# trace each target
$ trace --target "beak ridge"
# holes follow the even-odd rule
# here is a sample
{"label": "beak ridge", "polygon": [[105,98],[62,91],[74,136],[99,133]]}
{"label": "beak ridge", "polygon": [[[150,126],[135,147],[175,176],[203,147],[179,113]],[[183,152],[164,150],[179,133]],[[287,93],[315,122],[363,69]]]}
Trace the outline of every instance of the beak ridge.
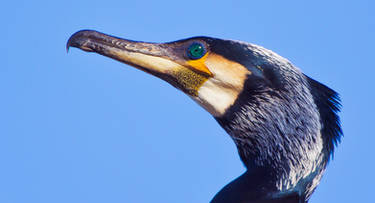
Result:
{"label": "beak ridge", "polygon": [[103,54],[99,51],[104,51],[103,48],[113,48],[130,52],[134,52],[154,56],[163,56],[164,54],[163,50],[161,49],[159,44],[155,43],[149,43],[129,40],[116,37],[105,34],[92,30],[82,30],[73,34],[69,39],[66,46],[67,51],[71,47],[76,47],[88,52],[97,52]]}

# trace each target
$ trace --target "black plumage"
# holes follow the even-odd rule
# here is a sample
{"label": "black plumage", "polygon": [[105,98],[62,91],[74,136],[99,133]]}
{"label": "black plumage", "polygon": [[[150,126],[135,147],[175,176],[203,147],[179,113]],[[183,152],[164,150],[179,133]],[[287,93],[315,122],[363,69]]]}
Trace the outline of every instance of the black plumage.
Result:
{"label": "black plumage", "polygon": [[[218,51],[235,61],[251,69],[255,67],[262,70],[261,75],[255,74],[249,76],[245,83],[243,90],[234,104],[226,112],[223,116],[215,118],[218,122],[231,136],[236,144],[242,161],[247,168],[247,172],[228,185],[216,195],[213,202],[228,202],[235,200],[234,202],[251,202],[251,200],[285,202],[286,199],[265,200],[274,190],[277,195],[277,182],[286,177],[297,164],[305,167],[303,161],[308,153],[316,147],[320,135],[323,143],[323,157],[315,171],[316,175],[310,180],[305,183],[296,183],[303,187],[303,192],[292,192],[285,196],[293,202],[295,196],[299,202],[307,202],[310,196],[319,182],[331,155],[333,156],[334,147],[340,140],[342,133],[339,118],[337,114],[340,108],[340,99],[335,91],[303,74],[290,63],[277,61],[279,56],[266,54],[261,55],[258,47],[242,43],[230,41],[225,41],[226,46],[225,53]],[[235,48],[227,48],[231,46]]]}

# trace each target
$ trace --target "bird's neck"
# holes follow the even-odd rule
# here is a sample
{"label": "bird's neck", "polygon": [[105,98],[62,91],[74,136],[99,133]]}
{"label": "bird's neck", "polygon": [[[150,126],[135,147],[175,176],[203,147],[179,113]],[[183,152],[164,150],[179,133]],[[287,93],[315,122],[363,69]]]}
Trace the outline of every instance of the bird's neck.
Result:
{"label": "bird's neck", "polygon": [[[292,167],[292,163],[287,157],[283,157],[284,152],[278,155],[272,154],[260,153],[257,149],[259,144],[256,140],[252,140],[248,138],[239,136],[235,136],[231,135],[235,142],[241,159],[246,167],[247,171],[227,185],[220,191],[215,196],[211,203],[243,202],[260,203],[307,203],[308,198],[308,194],[305,193],[306,189],[306,185],[314,179],[319,182],[322,171],[317,168],[313,169],[317,171],[312,173],[311,178],[303,178],[304,174],[302,173],[311,173],[311,171],[304,171],[300,174],[293,174],[293,170],[309,164],[300,163],[296,163]],[[260,150],[271,151],[275,150],[269,143]],[[228,131],[229,125],[225,129]],[[298,162],[301,160],[293,160]]]}
{"label": "bird's neck", "polygon": [[305,198],[296,193],[292,193],[281,196],[274,197],[269,194],[273,193],[277,193],[277,189],[274,183],[276,181],[272,175],[270,168],[254,168],[250,169],[227,185],[215,195],[211,202],[212,203],[227,203],[231,202],[242,203],[307,203]]}
{"label": "bird's neck", "polygon": [[[267,94],[266,89],[262,92],[257,90],[255,92],[250,88],[245,88],[245,90],[233,106],[228,110],[224,116],[216,119],[219,123],[228,133],[234,141],[237,147],[241,159],[248,170],[234,185],[243,186],[243,190],[256,190],[253,188],[264,187],[268,196],[275,197],[284,197],[296,193],[302,198],[308,198],[319,182],[328,159],[328,156],[323,147],[323,140],[320,134],[321,126],[319,115],[311,95],[303,95],[299,99],[299,94],[291,92],[283,95],[271,95]],[[295,87],[296,91],[309,91]],[[288,98],[288,95],[298,95],[292,98]],[[249,187],[247,182],[254,184]],[[238,184],[245,182],[247,184]]]}

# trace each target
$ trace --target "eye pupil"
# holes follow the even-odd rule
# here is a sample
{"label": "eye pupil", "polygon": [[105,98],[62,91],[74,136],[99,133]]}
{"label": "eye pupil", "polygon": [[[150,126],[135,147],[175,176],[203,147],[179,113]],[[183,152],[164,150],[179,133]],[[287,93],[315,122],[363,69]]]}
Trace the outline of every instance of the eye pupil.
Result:
{"label": "eye pupil", "polygon": [[205,49],[203,45],[199,43],[194,43],[191,45],[190,46],[188,50],[188,54],[189,58],[194,59],[198,59],[202,57],[205,53]]}

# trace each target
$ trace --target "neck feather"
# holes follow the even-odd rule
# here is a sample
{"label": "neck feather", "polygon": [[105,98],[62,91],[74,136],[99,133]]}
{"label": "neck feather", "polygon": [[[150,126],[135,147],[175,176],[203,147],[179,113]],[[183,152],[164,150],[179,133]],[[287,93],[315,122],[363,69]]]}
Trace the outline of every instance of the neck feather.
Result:
{"label": "neck feather", "polygon": [[244,90],[239,96],[235,104],[221,117],[216,119],[228,133],[232,138],[237,146],[240,157],[248,171],[256,169],[261,169],[266,171],[270,184],[275,187],[275,191],[267,194],[276,197],[288,195],[296,193],[302,197],[308,198],[319,183],[329,157],[329,153],[325,151],[321,133],[322,126],[320,120],[320,114],[308,87],[305,77],[295,79],[297,81],[289,81],[290,87],[285,86],[277,91],[275,89],[268,87],[266,83],[257,80],[259,78],[249,78],[245,84]]}

